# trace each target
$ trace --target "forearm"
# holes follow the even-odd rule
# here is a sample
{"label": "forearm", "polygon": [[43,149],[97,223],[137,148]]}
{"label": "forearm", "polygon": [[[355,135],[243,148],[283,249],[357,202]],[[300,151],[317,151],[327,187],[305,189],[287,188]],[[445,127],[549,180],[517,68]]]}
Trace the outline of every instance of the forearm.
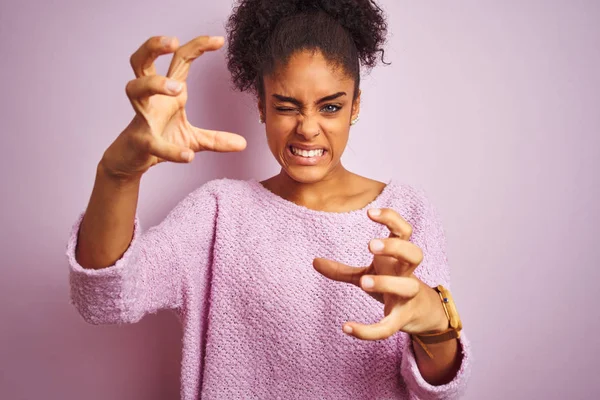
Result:
{"label": "forearm", "polygon": [[129,246],[132,239],[141,178],[130,180],[118,179],[107,174],[100,161],[98,165],[94,188],[80,228],[76,251],[76,259],[82,267],[92,269],[100,269],[113,265],[125,252]]}
{"label": "forearm", "polygon": [[448,383],[453,380],[460,368],[462,361],[462,356],[458,339],[453,339],[445,342],[434,344],[426,344],[427,348],[432,354],[434,358],[430,358],[420,345],[414,339],[412,342],[416,361],[420,372],[423,378],[431,385],[442,385]]}
{"label": "forearm", "polygon": [[[416,363],[423,378],[432,385],[442,385],[448,383],[453,380],[460,368],[462,360],[459,341],[456,339],[434,344],[426,344],[426,347],[433,357],[429,356],[418,341],[413,339],[412,341]],[[431,317],[432,321],[439,321],[432,325],[433,329],[427,333],[434,333],[446,331],[450,326],[449,321],[439,296],[440,295],[429,287],[423,284],[423,291],[427,294],[424,307],[427,315]]]}

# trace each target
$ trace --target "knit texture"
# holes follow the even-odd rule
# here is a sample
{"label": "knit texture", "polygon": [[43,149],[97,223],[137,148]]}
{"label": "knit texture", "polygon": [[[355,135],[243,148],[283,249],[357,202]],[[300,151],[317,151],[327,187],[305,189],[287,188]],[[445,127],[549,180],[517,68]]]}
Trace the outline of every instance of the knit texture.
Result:
{"label": "knit texture", "polygon": [[450,287],[445,235],[437,213],[423,191],[392,180],[372,203],[362,209],[343,213],[315,211],[286,200],[272,193],[255,180],[218,179],[208,182],[185,197],[161,223],[142,233],[138,215],[135,219],[133,239],[127,251],[113,266],[99,270],[84,270],[75,259],[78,232],[84,213],[80,214],[72,229],[67,247],[70,270],[71,301],[86,321],[95,324],[137,323],[144,315],[163,309],[177,311],[183,326],[183,350],[181,372],[181,399],[449,399],[458,398],[464,389],[470,372],[470,347],[463,333],[460,340],[462,359],[461,369],[453,382],[438,386],[429,385],[419,373],[409,335],[400,332],[385,340],[363,341],[344,334],[340,328],[346,320],[373,324],[383,318],[383,306],[356,286],[327,279],[313,269],[312,260],[318,257],[333,259],[352,266],[368,266],[373,259],[367,245],[371,239],[389,237],[388,228],[367,218],[367,209],[387,207],[394,209],[414,227],[411,241],[423,249],[424,259],[414,274],[430,286],[443,285]]}

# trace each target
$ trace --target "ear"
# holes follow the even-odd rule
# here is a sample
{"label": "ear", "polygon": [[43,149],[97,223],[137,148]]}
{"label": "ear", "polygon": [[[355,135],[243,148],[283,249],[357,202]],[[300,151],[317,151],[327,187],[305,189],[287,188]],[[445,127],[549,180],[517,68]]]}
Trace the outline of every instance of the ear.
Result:
{"label": "ear", "polygon": [[360,111],[360,103],[361,91],[359,88],[358,94],[356,98],[353,102],[352,107],[351,120],[354,120],[359,115]]}
{"label": "ear", "polygon": [[265,121],[264,108],[263,102],[260,98],[257,103],[258,110],[259,114],[259,118],[263,121]]}

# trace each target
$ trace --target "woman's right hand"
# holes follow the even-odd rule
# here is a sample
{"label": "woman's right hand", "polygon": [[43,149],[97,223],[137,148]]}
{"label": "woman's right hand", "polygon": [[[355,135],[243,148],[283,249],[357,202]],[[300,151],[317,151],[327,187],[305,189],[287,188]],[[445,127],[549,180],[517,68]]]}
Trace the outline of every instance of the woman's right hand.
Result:
{"label": "woman's right hand", "polygon": [[[151,167],[163,161],[187,163],[193,159],[195,152],[206,150],[221,152],[242,151],[246,146],[246,141],[242,136],[231,133],[207,130],[192,126],[187,119],[185,109],[187,98],[187,88],[186,81],[191,63],[206,51],[213,51],[222,47],[224,41],[222,37],[200,36],[180,47],[176,38],[162,37],[153,37],[146,41],[131,57],[130,62],[137,78],[127,83],[126,92],[136,113],[132,121],[103,154],[101,164],[104,171],[117,178],[138,178]],[[157,75],[154,63],[157,56],[175,52],[166,77]]]}

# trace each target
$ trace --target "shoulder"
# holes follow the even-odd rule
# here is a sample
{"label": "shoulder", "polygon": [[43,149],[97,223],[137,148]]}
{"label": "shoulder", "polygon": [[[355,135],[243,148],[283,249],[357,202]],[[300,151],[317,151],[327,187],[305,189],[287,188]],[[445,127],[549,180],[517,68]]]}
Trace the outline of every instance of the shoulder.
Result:
{"label": "shoulder", "polygon": [[223,178],[208,181],[185,195],[170,212],[170,217],[177,219],[194,219],[194,216],[202,215],[207,218],[211,218],[217,215],[219,209],[228,207],[226,203],[232,204],[239,203],[239,199],[250,197],[247,193],[253,189],[252,182],[240,180]]}
{"label": "shoulder", "polygon": [[434,208],[427,191],[421,186],[407,183],[396,180],[392,180],[385,189],[390,192],[388,197],[392,208],[396,208],[408,213],[415,217],[423,217],[431,213]]}
{"label": "shoulder", "polygon": [[447,245],[446,232],[439,214],[431,199],[430,195],[422,186],[405,184],[397,184],[397,195],[394,199],[402,210],[401,215],[413,228],[410,241],[418,246],[423,252],[423,260],[415,271],[415,275],[429,286],[433,287],[442,284],[450,288],[450,275],[447,254]]}
{"label": "shoulder", "polygon": [[247,191],[252,189],[252,180],[244,180],[225,178],[219,178],[208,181],[197,188],[188,195],[196,198],[201,197],[212,196],[218,199],[224,196]]}
{"label": "shoulder", "polygon": [[445,241],[445,231],[440,213],[431,198],[428,191],[421,186],[408,184],[395,181],[392,186],[393,192],[390,196],[390,207],[400,214],[400,216],[410,224],[413,229],[411,240],[417,242],[428,242],[432,240],[442,243]]}
{"label": "shoulder", "polygon": [[254,180],[244,180],[225,178],[219,178],[208,181],[188,194],[185,201],[198,205],[209,203],[220,206],[226,203],[240,203],[242,199],[247,199],[256,197],[257,191]]}

